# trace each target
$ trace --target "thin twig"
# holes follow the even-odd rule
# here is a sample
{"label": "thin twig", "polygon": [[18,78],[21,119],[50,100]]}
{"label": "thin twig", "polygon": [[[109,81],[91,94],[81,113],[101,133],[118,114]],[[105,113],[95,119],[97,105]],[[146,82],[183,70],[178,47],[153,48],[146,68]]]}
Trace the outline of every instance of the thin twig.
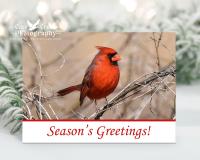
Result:
{"label": "thin twig", "polygon": [[159,51],[159,49],[160,43],[162,39],[162,33],[163,35],[162,31],[159,36],[158,40],[156,40],[155,33],[154,31],[153,33],[153,39],[151,36],[152,41],[153,40],[155,47],[156,51],[156,55],[157,59],[156,58],[158,69],[159,71],[161,66],[160,65]]}

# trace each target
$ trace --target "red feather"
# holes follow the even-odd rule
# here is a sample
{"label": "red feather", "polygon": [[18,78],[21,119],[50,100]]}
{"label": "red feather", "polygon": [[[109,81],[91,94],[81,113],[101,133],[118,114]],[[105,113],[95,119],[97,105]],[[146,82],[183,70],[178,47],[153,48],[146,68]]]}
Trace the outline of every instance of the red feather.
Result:
{"label": "red feather", "polygon": [[117,63],[120,59],[119,55],[117,53],[114,49],[106,47],[101,47],[99,46],[97,47],[100,51],[95,57],[92,62],[87,69],[85,75],[81,84],[74,86],[69,87],[62,90],[58,91],[58,96],[63,96],[70,93],[74,91],[80,91],[80,104],[81,106],[86,96],[93,100],[104,98],[113,92],[117,86],[117,85],[119,81],[120,73],[119,68]]}

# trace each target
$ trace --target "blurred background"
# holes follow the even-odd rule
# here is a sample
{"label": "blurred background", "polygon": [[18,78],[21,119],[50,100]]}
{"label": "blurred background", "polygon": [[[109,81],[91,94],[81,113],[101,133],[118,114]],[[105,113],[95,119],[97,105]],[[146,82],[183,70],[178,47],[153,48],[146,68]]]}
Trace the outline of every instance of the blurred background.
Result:
{"label": "blurred background", "polygon": [[[16,30],[20,30],[27,31],[28,21],[35,25],[39,18],[42,23],[48,25],[48,29],[59,31],[107,31],[112,32],[116,31],[120,32],[145,31],[176,31],[176,37],[177,85],[177,145],[123,145],[127,147],[121,147],[118,145],[81,145],[55,145],[50,146],[46,145],[40,146],[25,145],[19,144],[19,140],[8,135],[10,130],[1,129],[0,135],[1,141],[1,145],[4,149],[2,157],[8,159],[8,156],[14,158],[18,157],[22,158],[25,150],[27,154],[34,150],[42,158],[46,158],[44,150],[46,149],[51,158],[56,158],[63,155],[59,151],[66,152],[66,147],[68,150],[68,158],[74,158],[77,154],[71,150],[79,151],[81,158],[88,157],[88,149],[97,156],[96,159],[102,159],[103,155],[99,154],[99,149],[107,154],[112,158],[119,159],[132,157],[134,151],[134,157],[152,158],[173,159],[187,159],[191,158],[196,159],[200,157],[198,150],[200,142],[200,111],[199,107],[200,103],[199,99],[200,91],[199,71],[200,57],[200,17],[199,0],[134,0],[73,0],[41,1],[27,0],[8,0],[6,1],[0,0],[0,55],[1,59],[0,68],[0,106],[1,122],[10,128],[12,132],[18,131],[21,127],[19,120],[23,118],[21,107],[23,103],[21,98],[22,88],[22,69],[21,60],[22,42]],[[12,150],[16,154],[10,154]],[[53,149],[53,153],[48,151]]]}

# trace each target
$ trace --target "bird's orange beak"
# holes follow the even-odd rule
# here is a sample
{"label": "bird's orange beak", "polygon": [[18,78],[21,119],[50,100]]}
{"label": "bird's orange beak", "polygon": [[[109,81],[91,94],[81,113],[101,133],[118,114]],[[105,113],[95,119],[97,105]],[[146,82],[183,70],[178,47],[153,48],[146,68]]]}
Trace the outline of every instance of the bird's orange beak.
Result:
{"label": "bird's orange beak", "polygon": [[121,58],[117,53],[113,58],[112,56],[112,61],[115,62],[115,61],[119,61]]}

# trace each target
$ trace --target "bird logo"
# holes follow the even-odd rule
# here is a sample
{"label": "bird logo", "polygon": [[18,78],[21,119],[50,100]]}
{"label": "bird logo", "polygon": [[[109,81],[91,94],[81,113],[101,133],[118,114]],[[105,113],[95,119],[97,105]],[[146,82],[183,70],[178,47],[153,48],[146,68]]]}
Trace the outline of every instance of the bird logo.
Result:
{"label": "bird logo", "polygon": [[27,19],[28,30],[31,31],[36,31],[39,27],[40,19],[39,19],[34,23],[33,23],[28,20]]}
{"label": "bird logo", "polygon": [[120,71],[118,65],[118,61],[120,60],[120,56],[119,55],[114,49],[106,47],[100,46],[95,47],[99,50],[98,54],[96,55],[91,63],[88,67],[86,71],[83,79],[81,84],[80,82],[80,84],[68,87],[57,92],[58,96],[64,96],[74,91],[79,91],[80,93],[80,97],[79,102],[80,100],[80,105],[82,105],[85,98],[86,97],[87,97],[92,100],[95,100],[95,104],[96,104],[96,100],[103,98],[105,98],[114,91],[118,84],[120,76]]}

